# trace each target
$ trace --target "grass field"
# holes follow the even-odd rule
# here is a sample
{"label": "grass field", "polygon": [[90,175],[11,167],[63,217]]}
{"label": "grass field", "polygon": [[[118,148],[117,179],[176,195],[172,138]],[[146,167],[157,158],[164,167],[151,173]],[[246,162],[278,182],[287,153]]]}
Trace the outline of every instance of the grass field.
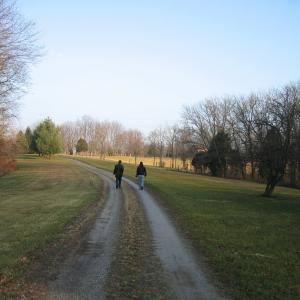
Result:
{"label": "grass field", "polygon": [[[214,274],[225,286],[227,291],[237,299],[300,299],[300,191],[281,187],[275,189],[274,198],[268,199],[261,196],[264,189],[263,185],[244,181],[230,180],[174,172],[152,168],[148,168],[148,175],[146,179],[146,186],[150,186],[154,191],[158,192],[165,203],[182,228],[192,240],[197,250],[205,256]],[[112,171],[114,163],[93,159],[82,159],[94,165]],[[133,178],[135,174],[135,167],[131,165],[125,165],[125,176]]]}
{"label": "grass field", "polygon": [[18,170],[0,178],[0,278],[13,278],[22,273],[22,263],[27,253],[46,247],[47,244],[57,238],[59,233],[63,231],[65,225],[69,223],[79,212],[85,206],[98,199],[101,186],[99,178],[87,172],[76,166],[71,162],[62,158],[54,157],[49,160],[27,155],[22,157],[18,161]]}
{"label": "grass field", "polygon": [[[110,161],[114,162],[120,160],[124,163],[131,165],[135,165],[135,157],[133,156],[106,156],[105,159],[106,161]],[[148,166],[159,167],[160,161],[159,157],[148,157],[140,156],[136,159],[137,163],[138,163],[143,160],[144,165]],[[182,170],[183,169],[188,170],[192,170],[191,160],[189,159],[186,160],[185,166],[183,166],[183,161],[179,158],[178,158],[174,160],[174,164],[173,168]],[[172,159],[169,157],[163,157],[162,160],[163,166],[166,168],[172,168]],[[99,159],[99,156],[83,156],[86,158],[90,158]]]}

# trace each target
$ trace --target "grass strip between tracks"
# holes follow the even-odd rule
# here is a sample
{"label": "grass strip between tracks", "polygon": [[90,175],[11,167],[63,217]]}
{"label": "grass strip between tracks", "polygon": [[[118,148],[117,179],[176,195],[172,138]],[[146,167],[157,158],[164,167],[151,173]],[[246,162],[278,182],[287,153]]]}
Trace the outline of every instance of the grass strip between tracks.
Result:
{"label": "grass strip between tracks", "polygon": [[99,198],[99,193],[101,189],[101,183],[98,177],[84,170],[70,161],[59,157],[53,157],[49,160],[32,155],[25,155],[18,159],[18,170],[0,178],[0,278],[3,286],[7,280],[13,279],[21,275],[29,264],[31,259],[30,254],[44,248],[51,242],[58,238],[60,233],[64,231],[65,226],[71,222],[80,212],[83,208]]}
{"label": "grass strip between tracks", "polygon": [[[185,233],[189,236],[197,250],[205,256],[214,276],[223,284],[229,294],[238,299],[300,299],[300,191],[277,186],[273,198],[268,199],[261,196],[264,189],[264,185],[243,181],[216,178],[175,172],[148,167],[148,175],[146,179],[146,185],[159,194],[163,202],[168,208]],[[77,158],[100,168],[112,171],[114,163],[93,158]],[[133,180],[135,173],[135,167],[131,165],[125,165],[125,175]]]}

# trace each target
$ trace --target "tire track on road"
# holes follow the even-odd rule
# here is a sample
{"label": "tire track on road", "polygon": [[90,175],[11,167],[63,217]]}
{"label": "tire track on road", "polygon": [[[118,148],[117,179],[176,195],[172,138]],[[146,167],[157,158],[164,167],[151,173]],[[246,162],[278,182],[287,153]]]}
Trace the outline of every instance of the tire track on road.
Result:
{"label": "tire track on road", "polygon": [[[138,196],[142,202],[151,228],[155,246],[155,253],[160,260],[166,275],[168,279],[168,283],[178,299],[193,300],[223,300],[228,299],[217,289],[212,281],[208,277],[206,269],[200,258],[195,256],[191,243],[178,233],[173,223],[162,207],[158,203],[146,190],[138,191]],[[131,187],[136,189],[137,185],[125,177],[124,181],[128,183]]]}
{"label": "tire track on road", "polygon": [[104,181],[107,199],[106,204],[97,217],[93,227],[87,236],[86,240],[82,243],[82,247],[67,259],[61,267],[57,278],[49,284],[48,299],[90,299],[105,299],[104,288],[107,275],[110,269],[110,265],[118,243],[120,228],[120,214],[123,204],[122,193],[114,189],[114,183],[112,179],[104,175],[96,168],[76,161],[76,164],[97,175]]}

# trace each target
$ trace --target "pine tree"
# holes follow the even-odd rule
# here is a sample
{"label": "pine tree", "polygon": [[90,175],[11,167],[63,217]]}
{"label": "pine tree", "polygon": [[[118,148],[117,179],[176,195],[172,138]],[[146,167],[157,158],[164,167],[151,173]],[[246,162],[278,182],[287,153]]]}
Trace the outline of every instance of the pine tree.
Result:
{"label": "pine tree", "polygon": [[34,138],[36,146],[37,152],[41,155],[46,155],[50,157],[53,154],[60,152],[62,147],[62,144],[60,135],[59,130],[51,120],[51,119],[47,118],[42,122],[38,125],[34,132]]}

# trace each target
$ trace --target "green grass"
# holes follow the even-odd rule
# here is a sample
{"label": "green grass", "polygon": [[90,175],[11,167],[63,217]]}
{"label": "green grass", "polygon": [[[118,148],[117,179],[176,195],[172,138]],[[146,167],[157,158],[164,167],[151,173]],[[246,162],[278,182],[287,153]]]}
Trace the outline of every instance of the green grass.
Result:
{"label": "green grass", "polygon": [[66,224],[70,223],[73,218],[78,215],[81,209],[90,203],[98,199],[99,193],[101,187],[99,178],[94,175],[83,170],[68,160],[56,157],[49,159],[38,158],[37,156],[29,155],[18,158],[18,170],[0,178],[0,277],[13,278],[22,273],[21,266],[22,257],[33,251],[46,247],[48,243],[57,238],[63,231]]}
{"label": "green grass", "polygon": [[[146,186],[150,186],[154,191],[158,192],[165,203],[184,231],[188,234],[197,250],[205,256],[214,274],[225,286],[227,292],[237,299],[300,299],[300,190],[276,187],[273,198],[269,199],[261,196],[264,190],[264,185],[243,181],[222,179],[148,168],[148,175],[146,179]],[[112,171],[113,167],[112,162],[89,159],[84,160],[101,168]],[[135,174],[135,166],[125,165],[125,176],[132,178]]]}

